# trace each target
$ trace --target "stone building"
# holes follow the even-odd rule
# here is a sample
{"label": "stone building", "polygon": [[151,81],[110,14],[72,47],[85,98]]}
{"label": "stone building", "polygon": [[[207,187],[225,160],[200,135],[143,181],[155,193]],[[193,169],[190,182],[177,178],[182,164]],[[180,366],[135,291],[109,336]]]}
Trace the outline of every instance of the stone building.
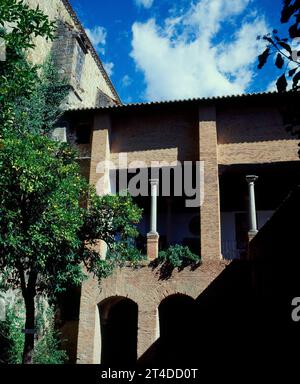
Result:
{"label": "stone building", "polygon": [[63,77],[66,78],[71,87],[71,91],[65,106],[66,109],[77,107],[92,107],[118,104],[121,102],[117,93],[101,61],[83,27],[68,0],[24,0],[28,5],[34,8],[38,6],[44,13],[48,15],[51,21],[55,21],[57,28],[55,41],[46,41],[45,39],[38,37],[35,42],[37,47],[29,53],[29,59],[36,64],[42,64],[49,55],[51,54]]}
{"label": "stone building", "polygon": [[[76,16],[66,0],[43,1],[27,0],[33,5],[37,3],[53,18],[58,18],[58,39],[52,44],[40,41],[32,56],[33,60],[42,61],[46,53],[52,50],[62,70],[68,77],[73,89],[64,118],[67,129],[67,140],[78,147],[82,174],[96,187],[99,194],[118,192],[118,186],[113,182],[126,173],[129,181],[142,171],[147,178],[148,194],[135,197],[137,203],[145,209],[139,228],[148,260],[135,270],[125,265],[99,284],[92,276],[82,284],[81,290],[71,291],[63,299],[62,330],[71,362],[84,363],[105,363],[109,365],[139,362],[146,365],[220,360],[228,357],[226,348],[233,343],[232,335],[240,335],[235,342],[236,353],[235,362],[243,356],[249,345],[255,345],[262,333],[254,334],[255,325],[260,323],[253,310],[252,272],[244,261],[249,259],[249,244],[259,235],[260,242],[266,227],[298,179],[299,174],[298,141],[285,131],[282,121],[282,108],[299,95],[270,93],[212,98],[122,105],[103,67]],[[158,250],[173,244],[183,244],[201,256],[202,264],[195,269],[175,270],[170,278],[163,278],[160,269],[151,263],[157,256]],[[176,192],[175,184],[165,196],[162,189],[164,172],[174,173],[172,181],[176,180],[176,164],[191,164],[192,183],[181,194]],[[194,197],[201,188],[200,204],[191,203]],[[150,173],[154,167],[156,172],[156,178]],[[200,184],[193,184],[199,175]],[[192,345],[199,351],[192,354]]]}
{"label": "stone building", "polygon": [[[77,146],[82,153],[83,172],[92,184],[96,185],[98,193],[114,192],[112,175],[127,172],[134,176],[144,167],[149,180],[149,196],[135,197],[137,203],[144,208],[144,216],[139,228],[147,251],[149,261],[136,270],[127,267],[117,270],[113,276],[103,281],[100,289],[96,280],[92,278],[84,282],[81,289],[79,318],[73,318],[74,324],[78,321],[77,363],[106,363],[110,364],[139,361],[147,363],[164,361],[166,355],[170,362],[182,362],[189,355],[189,361],[193,361],[186,343],[191,343],[191,337],[174,336],[192,312],[189,322],[197,330],[196,320],[213,313],[216,297],[225,312],[231,313],[232,322],[227,326],[237,328],[233,301],[228,302],[228,290],[234,289],[229,295],[230,299],[243,302],[248,292],[249,275],[245,274],[242,261],[247,259],[249,241],[268,221],[297,182],[299,174],[298,142],[284,128],[281,115],[282,107],[298,95],[270,93],[216,98],[135,104],[69,111],[66,116],[72,129],[77,130],[82,121],[90,123],[83,126],[88,133],[86,142]],[[178,163],[190,162],[195,165],[195,172],[200,172],[196,165],[197,160],[203,162],[203,183],[196,188],[203,188],[204,196],[201,206],[188,206],[184,203],[192,197],[185,194],[178,196],[172,188],[167,197],[159,186],[163,183],[163,171]],[[162,278],[159,268],[153,268],[149,263],[157,254],[157,248],[163,249],[172,244],[183,244],[202,256],[202,264],[195,270],[174,271],[172,277],[167,279]],[[159,162],[157,207],[156,211],[157,235],[151,236],[151,206],[156,203],[150,193],[155,182],[150,171],[154,161]],[[208,294],[214,298],[207,301],[203,312],[200,304]],[[192,341],[198,340],[198,345],[205,342],[196,331]],[[220,289],[215,288],[221,281],[224,286]],[[249,207],[253,217],[248,221]],[[207,339],[206,348],[213,347]],[[215,320],[206,320],[210,325]]]}

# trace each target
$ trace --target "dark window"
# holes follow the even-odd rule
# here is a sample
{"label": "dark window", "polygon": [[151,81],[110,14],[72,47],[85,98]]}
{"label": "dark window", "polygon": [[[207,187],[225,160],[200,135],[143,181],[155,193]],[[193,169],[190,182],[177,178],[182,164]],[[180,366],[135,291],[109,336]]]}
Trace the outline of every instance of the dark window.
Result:
{"label": "dark window", "polygon": [[91,140],[91,125],[88,123],[82,123],[78,125],[76,129],[76,143],[79,144],[89,144]]}
{"label": "dark window", "polygon": [[159,364],[173,366],[189,364],[198,359],[195,355],[195,349],[199,345],[201,345],[201,339],[199,338],[197,333],[199,320],[195,301],[190,297],[185,295],[178,294],[169,296],[162,301],[159,306],[159,316],[160,336],[159,343],[157,346]]}
{"label": "dark window", "polygon": [[196,236],[200,236],[200,215],[197,215],[192,218],[189,223],[189,230],[192,235]]}
{"label": "dark window", "polygon": [[76,60],[75,77],[78,85],[80,84],[81,80],[82,73],[85,59],[85,54],[82,49],[81,46],[77,45],[76,46],[76,50],[75,54],[76,56]]}
{"label": "dark window", "polygon": [[100,324],[102,344],[101,349],[101,363],[108,365],[124,365],[135,364],[137,359],[137,342],[138,320],[138,305],[131,300],[120,296],[106,299],[98,305],[100,316]]}

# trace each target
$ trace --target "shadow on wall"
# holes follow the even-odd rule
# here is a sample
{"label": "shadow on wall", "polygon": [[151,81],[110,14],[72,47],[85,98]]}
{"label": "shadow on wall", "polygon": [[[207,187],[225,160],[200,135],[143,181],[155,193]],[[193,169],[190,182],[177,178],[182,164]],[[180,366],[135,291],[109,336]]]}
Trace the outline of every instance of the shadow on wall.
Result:
{"label": "shadow on wall", "polygon": [[145,366],[158,366],[162,367],[171,366],[199,366],[220,358],[227,358],[229,342],[232,347],[233,330],[237,331],[241,323],[245,324],[245,310],[241,304],[245,301],[245,297],[250,295],[247,291],[247,270],[245,262],[233,261],[211,285],[195,300],[183,295],[174,295],[165,299],[159,306],[160,330],[160,338],[140,358],[138,363]]}
{"label": "shadow on wall", "polygon": [[300,295],[300,278],[299,235],[300,190],[298,187],[277,211],[253,241],[250,248],[250,260],[234,260],[195,301],[180,296],[167,298],[160,305],[160,322],[161,336],[138,361],[142,366],[196,366],[203,370],[216,364],[216,370],[212,374],[223,368],[227,371],[233,364],[257,370],[261,367],[266,373],[269,368],[271,372],[281,367],[286,358],[291,360],[298,355],[293,353],[293,346],[300,346],[300,322],[294,322],[291,317],[293,308],[291,304],[292,298]]}
{"label": "shadow on wall", "polygon": [[[198,114],[198,107],[194,106],[188,107],[184,105],[177,106],[175,111],[173,106],[168,107],[159,105],[152,105],[140,110],[119,111],[111,115],[112,121],[111,154],[138,152],[145,152],[151,150],[170,150],[156,159],[150,157],[148,160],[155,160],[159,161],[166,160],[170,162],[175,160],[174,155],[180,161],[195,161],[199,160],[199,148],[198,125],[199,121]],[[141,156],[144,160],[147,153]]]}

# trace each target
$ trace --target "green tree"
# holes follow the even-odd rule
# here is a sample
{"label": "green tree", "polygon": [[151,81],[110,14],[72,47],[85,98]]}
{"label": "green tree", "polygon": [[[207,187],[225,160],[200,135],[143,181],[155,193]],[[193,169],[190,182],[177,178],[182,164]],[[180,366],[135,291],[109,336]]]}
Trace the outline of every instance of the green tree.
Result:
{"label": "green tree", "polygon": [[[39,292],[52,296],[64,290],[67,284],[80,284],[84,276],[82,264],[86,266],[87,271],[94,273],[99,279],[111,271],[112,262],[100,260],[98,252],[94,248],[97,239],[104,239],[109,246],[114,245],[116,236],[125,241],[137,233],[134,225],[140,220],[140,210],[133,204],[131,199],[125,196],[108,196],[98,197],[93,189],[88,187],[79,173],[79,168],[76,162],[76,153],[66,145],[55,142],[44,136],[24,134],[18,138],[14,136],[5,140],[0,153],[0,267],[3,273],[2,277],[7,286],[21,289],[26,309],[26,329],[35,329],[35,310],[34,299]],[[26,334],[25,341],[24,361],[30,361],[33,348],[34,335]],[[79,196],[89,201],[86,209],[80,202]]]}
{"label": "green tree", "polygon": [[111,250],[117,242],[127,244],[131,238],[137,235],[136,225],[142,213],[129,196],[97,196],[95,190],[89,186],[80,174],[76,151],[68,145],[51,140],[50,135],[61,113],[60,106],[66,90],[62,83],[54,80],[56,75],[50,64],[40,77],[36,68],[26,61],[26,50],[33,47],[32,36],[39,36],[53,39],[54,26],[41,11],[30,9],[23,1],[11,0],[0,0],[0,24],[3,28],[1,32],[7,43],[7,60],[0,63],[0,259],[1,281],[0,286],[21,290],[25,305],[25,329],[30,331],[25,333],[22,361],[27,364],[33,362],[34,348],[34,336],[32,332],[36,325],[36,295],[45,294],[49,298],[64,290],[68,284],[79,285],[86,276],[85,271],[92,273],[100,279],[108,275],[114,269],[115,259],[101,260],[95,246],[99,239],[105,240]]}
{"label": "green tree", "polygon": [[64,113],[63,108],[63,103],[69,92],[70,88],[66,80],[59,75],[56,67],[55,66],[53,58],[49,56],[41,67],[39,72],[39,76],[32,87],[30,94],[23,95],[17,98],[15,102],[12,105],[14,116],[14,122],[13,131],[18,134],[26,132],[30,132],[36,134],[48,135],[52,133],[54,127]]}
{"label": "green tree", "polygon": [[[65,351],[61,349],[59,337],[59,332],[55,329],[54,322],[54,308],[51,306],[46,306],[46,300],[40,300],[37,304],[36,335],[36,344],[33,356],[33,364],[62,364],[68,359]],[[24,316],[25,316],[23,300],[20,298],[9,304],[7,310],[5,322],[0,322],[0,337],[2,340],[2,348],[0,355],[1,363],[18,364],[22,363],[22,356],[24,344],[24,334],[22,330],[24,326]]]}
{"label": "green tree", "polygon": [[[290,77],[292,81],[292,89],[296,91],[300,89],[300,10],[300,0],[283,0],[283,7],[281,13],[281,23],[285,24],[289,23],[288,36],[280,36],[278,30],[274,28],[273,32],[258,38],[266,41],[267,45],[263,53],[258,57],[259,61],[258,68],[261,69],[266,64],[269,57],[273,55],[275,60],[274,61],[275,66],[283,72],[278,79],[276,85],[279,92],[286,91],[288,87],[287,77]],[[293,44],[294,40],[296,43],[296,48]]]}
{"label": "green tree", "polygon": [[[25,329],[33,330],[35,326],[35,296],[42,293],[52,296],[64,290],[67,284],[80,284],[85,276],[82,265],[90,272],[101,278],[111,272],[113,265],[111,261],[101,260],[95,246],[97,239],[103,239],[110,247],[114,245],[116,237],[125,242],[138,233],[134,225],[139,221],[141,212],[128,196],[108,196],[98,197],[93,189],[89,187],[79,173],[79,167],[76,162],[76,152],[67,145],[52,141],[48,137],[26,133],[18,137],[13,136],[5,140],[0,151],[0,266],[3,281],[10,287],[20,288],[24,299],[26,311]],[[34,334],[27,333],[25,338],[23,362],[31,362],[34,345]],[[86,208],[82,201],[88,201]]]}
{"label": "green tree", "polygon": [[[300,89],[300,0],[284,0],[281,15],[280,22],[288,26],[287,36],[280,36],[278,30],[274,28],[273,32],[261,37],[257,37],[265,40],[267,44],[266,48],[258,58],[259,61],[258,68],[261,69],[265,66],[270,56],[274,57],[274,65],[282,72],[278,78],[276,84],[278,92],[283,92],[288,90],[288,78],[292,84],[291,91],[299,93]],[[292,94],[281,107],[284,126],[288,132],[300,139],[300,115],[298,95]],[[300,158],[300,149],[298,152]]]}

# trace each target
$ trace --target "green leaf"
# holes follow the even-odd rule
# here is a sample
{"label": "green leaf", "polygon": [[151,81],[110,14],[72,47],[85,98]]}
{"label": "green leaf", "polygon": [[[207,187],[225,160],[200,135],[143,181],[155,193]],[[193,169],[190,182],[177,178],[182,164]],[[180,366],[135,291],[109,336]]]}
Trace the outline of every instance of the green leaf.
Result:
{"label": "green leaf", "polygon": [[284,74],[280,76],[277,81],[276,84],[278,92],[282,92],[286,91],[287,87],[288,84],[286,79],[285,74]]}
{"label": "green leaf", "polygon": [[281,12],[281,23],[286,23],[289,21],[293,14],[295,10],[293,3],[291,6],[291,4],[292,0],[284,0],[284,4],[283,8]]}
{"label": "green leaf", "polygon": [[289,44],[288,44],[282,40],[283,41],[279,41],[278,44],[287,51],[291,54],[292,54],[292,50]]}
{"label": "green leaf", "polygon": [[289,70],[288,74],[290,77],[294,75],[299,68],[300,67],[295,67],[297,68],[294,68],[290,70]]}
{"label": "green leaf", "polygon": [[258,67],[258,69],[262,69],[264,65],[265,65],[270,54],[270,48],[268,48],[270,47],[266,48],[264,52],[260,55],[258,57],[259,62]]}
{"label": "green leaf", "polygon": [[300,27],[299,29],[298,24],[296,21],[296,23],[292,25],[289,29],[289,34],[291,39],[293,39],[299,37],[300,37]]}
{"label": "green leaf", "polygon": [[279,52],[276,57],[275,64],[278,67],[276,68],[282,69],[282,68],[284,64],[284,59],[283,59],[281,54]]}

